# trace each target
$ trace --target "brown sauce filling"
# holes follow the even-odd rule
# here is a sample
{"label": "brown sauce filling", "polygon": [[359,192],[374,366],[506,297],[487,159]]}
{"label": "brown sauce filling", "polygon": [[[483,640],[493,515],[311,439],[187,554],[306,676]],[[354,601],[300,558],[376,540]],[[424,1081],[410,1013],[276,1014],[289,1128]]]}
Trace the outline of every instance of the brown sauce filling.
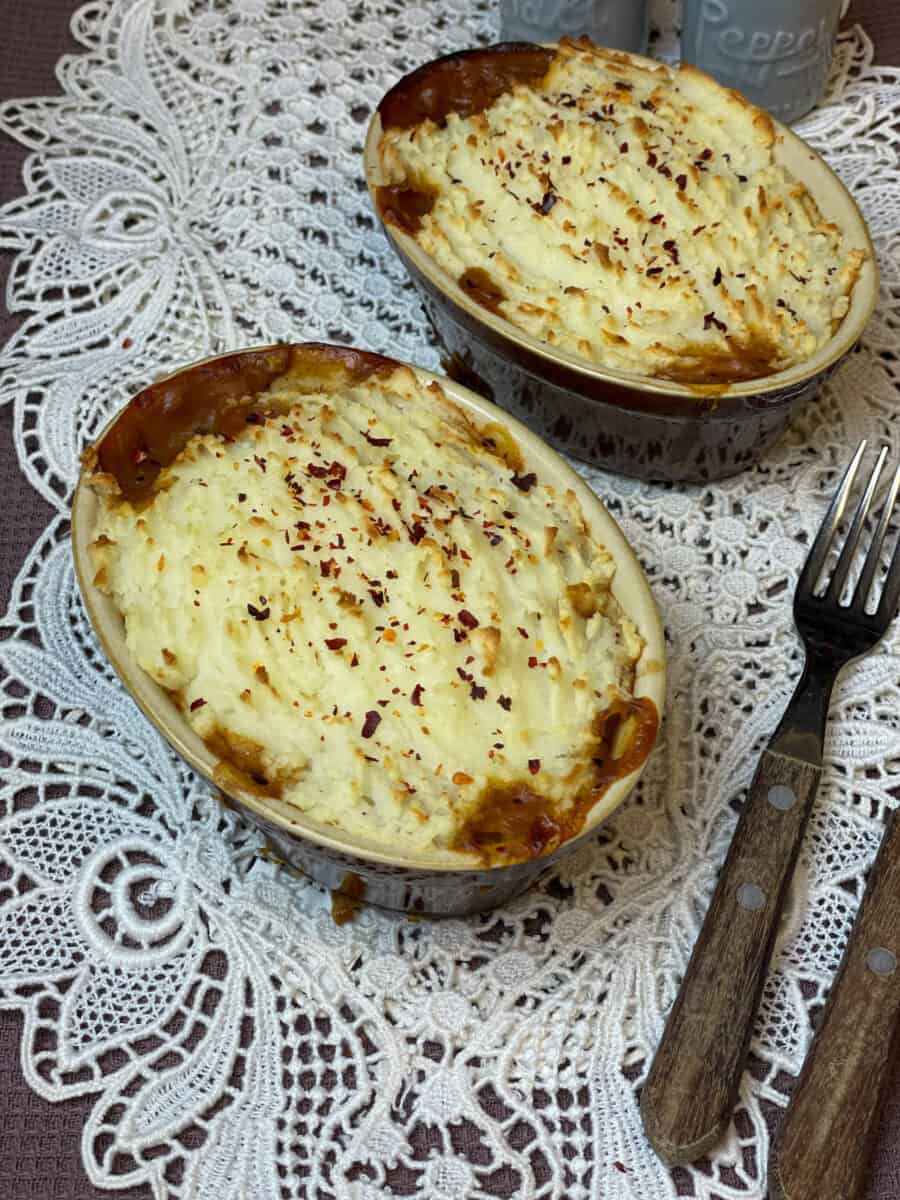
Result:
{"label": "brown sauce filling", "polygon": [[263,754],[264,748],[258,743],[234,733],[228,733],[218,728],[204,739],[205,745],[219,760],[214,770],[214,781],[226,791],[240,789],[262,797],[279,798],[282,793],[281,783],[269,779],[264,766]]}
{"label": "brown sauce filling", "polygon": [[383,128],[409,128],[429,119],[440,125],[451,111],[465,117],[484,111],[502,95],[520,84],[536,86],[541,83],[555,56],[555,51],[526,43],[505,43],[483,50],[474,50],[451,54],[427,64],[402,79],[382,100],[378,109]]}
{"label": "brown sauce filling", "polygon": [[338,888],[332,892],[331,906],[332,916],[336,925],[342,925],[351,921],[359,910],[366,890],[366,882],[357,874],[350,872],[344,878]]}
{"label": "brown sauce filling", "polygon": [[488,423],[480,429],[482,444],[486,446],[502,459],[511,470],[516,473],[522,472],[525,464],[517,441],[506,426],[496,423]]}
{"label": "brown sauce filling", "polygon": [[498,312],[500,303],[507,297],[484,268],[467,268],[459,278],[458,282],[463,291],[478,303],[492,312]]}
{"label": "brown sauce filling", "polygon": [[376,189],[376,207],[383,221],[395,225],[412,237],[421,228],[422,218],[432,210],[436,199],[435,193],[411,184],[402,184],[394,186],[381,186]]}
{"label": "brown sauce filling", "polygon": [[[659,719],[655,704],[648,697],[631,700],[618,699],[594,721],[594,773],[592,781],[564,811],[559,808],[557,802],[534,789],[531,780],[487,787],[457,833],[450,849],[477,855],[486,866],[529,860],[551,852],[582,830],[589,812],[613,782],[628,775],[644,762],[655,742]],[[612,756],[616,736],[623,722],[633,717],[634,723],[628,745],[618,757]]]}
{"label": "brown sauce filling", "polygon": [[771,375],[780,370],[778,347],[766,337],[759,336],[743,342],[730,340],[726,350],[698,343],[686,346],[680,352],[684,357],[684,361],[676,361],[656,373],[657,377],[688,385],[720,385],[752,380]]}
{"label": "brown sauce filling", "polygon": [[374,373],[391,371],[399,364],[382,356],[340,347],[309,343],[236,353],[186,369],[141,391],[125,408],[97,447],[97,469],[114,476],[124,498],[134,503],[149,499],[161,469],[172,463],[193,435],[215,433],[233,439],[249,424],[268,415],[257,406],[257,398],[282,376],[299,390],[309,392],[356,384]]}

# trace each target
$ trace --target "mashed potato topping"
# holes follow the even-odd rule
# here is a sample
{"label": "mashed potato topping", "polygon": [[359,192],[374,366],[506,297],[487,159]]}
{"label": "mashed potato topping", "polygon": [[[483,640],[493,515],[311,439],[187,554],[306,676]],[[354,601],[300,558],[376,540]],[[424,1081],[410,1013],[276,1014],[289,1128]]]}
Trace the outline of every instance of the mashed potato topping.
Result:
{"label": "mashed potato topping", "polygon": [[[213,432],[192,436],[140,499],[125,496],[113,476],[98,469],[91,478],[101,504],[92,551],[98,586],[113,596],[125,619],[128,649],[142,668],[176,696],[192,726],[220,756],[286,811],[381,842],[387,850],[458,850],[497,860],[532,857],[571,835],[609,775],[614,736],[641,715],[629,692],[642,640],[609,591],[615,564],[590,533],[574,492],[561,493],[523,466],[517,446],[502,426],[479,428],[433,384],[400,366],[324,392],[296,389],[289,373],[272,382],[232,438]],[[533,814],[527,830],[509,831],[512,808]]]}
{"label": "mashed potato topping", "polygon": [[546,344],[613,368],[695,384],[762,377],[807,359],[829,340],[845,314],[866,251],[846,245],[839,228],[825,220],[805,187],[774,160],[776,133],[769,116],[690,66],[653,68],[582,42],[563,42],[541,81],[513,86],[482,110],[386,127],[378,147],[385,181],[377,197],[383,218],[413,234],[423,249],[473,297]]}

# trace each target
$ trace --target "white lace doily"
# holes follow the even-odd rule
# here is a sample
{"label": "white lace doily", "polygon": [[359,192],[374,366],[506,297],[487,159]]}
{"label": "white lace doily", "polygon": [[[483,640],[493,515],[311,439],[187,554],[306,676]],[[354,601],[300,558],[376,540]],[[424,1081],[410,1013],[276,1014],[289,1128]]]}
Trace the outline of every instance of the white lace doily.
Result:
{"label": "white lace doily", "polygon": [[0,212],[0,243],[16,252],[8,304],[28,316],[0,359],[0,398],[11,404],[22,471],[58,511],[16,581],[0,651],[5,693],[0,745],[0,1002],[25,1013],[22,1063],[32,1088],[51,1100],[98,1092],[81,1148],[89,1177],[107,1189],[147,1180],[158,1200],[349,1198],[662,1200],[676,1195],[761,1200],[768,1143],[765,1110],[781,1103],[810,1038],[810,1019],[836,968],[900,761],[898,633],[847,674],[836,698],[823,784],[804,852],[799,887],[768,984],[733,1130],[711,1162],[670,1174],[644,1142],[636,1099],[733,828],[734,809],[801,664],[788,603],[800,561],[851,446],[868,434],[899,452],[897,340],[900,321],[900,71],[874,67],[871,45],[858,27],[840,39],[828,101],[800,127],[851,187],[871,227],[882,270],[881,303],[862,344],[759,468],[712,487],[651,487],[585,469],[645,561],[670,637],[670,696],[663,740],[635,797],[558,873],[505,910],[463,921],[417,922],[371,910],[337,929],[325,894],[259,855],[260,838],[236,822],[155,734],[117,684],[86,623],[73,578],[65,515],[81,449],[115,408],[168,365],[268,339],[341,339],[435,367],[438,361],[417,302],[374,220],[362,178],[365,125],[381,93],[406,70],[442,51],[496,38],[497,4],[334,0],[92,0],[73,19],[83,52],[60,63],[61,98],[6,103],[0,126],[31,148],[24,197]]}

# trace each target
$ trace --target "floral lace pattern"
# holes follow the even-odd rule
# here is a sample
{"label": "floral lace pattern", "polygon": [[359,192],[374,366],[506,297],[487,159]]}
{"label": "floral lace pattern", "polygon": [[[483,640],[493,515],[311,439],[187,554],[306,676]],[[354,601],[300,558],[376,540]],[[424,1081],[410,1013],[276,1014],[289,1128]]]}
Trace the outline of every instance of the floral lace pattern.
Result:
{"label": "floral lace pattern", "polygon": [[871,227],[882,270],[881,302],[861,345],[760,466],[716,487],[653,487],[584,469],[642,557],[665,617],[670,645],[670,700],[663,738],[635,795],[580,852],[509,908],[463,921],[417,922],[370,909],[338,929],[321,890],[281,868],[153,732],[119,685],[89,629],[73,577],[65,517],[81,450],[115,409],[163,368],[227,348],[282,338],[340,340],[437,366],[421,311],[374,221],[362,179],[361,144],[377,98],[401,73],[438,52],[496,38],[496,5],[288,0],[91,0],[72,22],[85,52],[61,62],[62,97],[5,104],[0,126],[31,148],[23,197],[0,211],[0,245],[16,251],[9,306],[29,314],[0,357],[0,399],[11,404],[22,471],[58,511],[20,571],[3,629],[0,810],[0,1003],[25,1013],[22,1062],[31,1086],[50,1100],[99,1092],[81,1146],[88,1176],[106,1188],[147,1181],[158,1200],[411,1196],[580,1200],[761,1199],[768,1142],[766,1107],[782,1103],[837,963],[878,838],[900,752],[898,633],[846,674],[834,703],[825,774],[728,1140],[710,1161],[671,1174],[643,1140],[636,1098],[689,953],[759,750],[782,710],[801,662],[788,602],[807,541],[853,443],[866,434],[900,452],[896,342],[900,314],[900,175],[898,167],[900,72],[873,66],[871,45],[858,27],[840,38],[827,101],[799,127],[852,189]]}

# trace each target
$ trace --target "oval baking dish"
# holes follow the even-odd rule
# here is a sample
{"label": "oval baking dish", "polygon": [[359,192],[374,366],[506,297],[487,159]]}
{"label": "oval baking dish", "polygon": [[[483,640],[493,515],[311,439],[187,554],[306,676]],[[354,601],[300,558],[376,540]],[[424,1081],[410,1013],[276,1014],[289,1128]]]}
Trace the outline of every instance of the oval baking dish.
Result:
{"label": "oval baking dish", "polygon": [[[526,428],[462,386],[382,357],[342,348],[309,344],[265,347],[222,355],[181,369],[141,392],[113,419],[87,454],[72,509],[73,550],[80,587],[91,622],[114,668],[146,716],[189,763],[219,787],[227,801],[261,829],[281,858],[327,886],[387,907],[429,914],[461,914],[491,907],[522,891],[542,870],[582,841],[624,800],[638,778],[653,743],[664,700],[664,642],[658,613],[641,568],[619,529],[595,495],[563,461]],[[633,667],[632,703],[653,719],[630,735],[640,752],[611,740],[607,762],[595,758],[604,785],[596,787],[574,835],[523,861],[493,861],[478,852],[432,849],[394,850],[390,844],[324,823],[289,804],[231,744],[200,736],[186,716],[205,700],[186,704],[186,694],[164,687],[140,667],[129,646],[120,608],[96,568],[97,534],[102,492],[139,527],[155,499],[155,477],[179,456],[194,434],[210,435],[215,458],[228,443],[246,449],[240,439],[277,412],[280,436],[293,438],[277,398],[279,386],[301,387],[306,393],[331,393],[344,384],[362,385],[372,374],[403,370],[436,403],[454,405],[466,431],[474,430],[494,462],[511,463],[512,481],[521,493],[540,483],[559,496],[570,494],[584,520],[578,528],[608,553],[615,568],[609,594],[634,625],[643,644]],[[252,637],[267,613],[248,605]],[[341,477],[335,464],[325,486],[339,491]],[[366,432],[366,443],[381,447],[386,441]],[[408,540],[417,546],[423,533],[414,526]],[[343,639],[331,639],[330,651],[344,646]],[[463,628],[455,639],[462,642],[473,631]],[[310,462],[307,474],[327,474]],[[306,478],[307,488],[321,485],[319,478]],[[285,478],[296,494],[297,483],[290,474]],[[171,471],[162,489],[168,498]],[[254,496],[238,496],[252,506]],[[378,723],[377,710],[366,718]],[[335,501],[335,492],[320,494]]]}
{"label": "oval baking dish", "polygon": [[[389,239],[412,279],[445,352],[443,362],[448,373],[515,414],[559,449],[597,466],[648,480],[702,482],[731,475],[756,461],[780,434],[799,405],[812,398],[843,357],[853,349],[875,305],[878,281],[874,250],[863,219],[853,199],[824,161],[792,131],[774,122],[774,160],[803,183],[824,217],[867,255],[854,284],[848,310],[830,339],[805,361],[763,377],[710,385],[689,383],[607,367],[539,340],[500,315],[489,294],[461,276],[466,288],[435,262],[392,210],[389,194],[403,187],[387,177],[378,152],[385,129],[407,129],[428,117],[440,125],[450,111],[467,116],[481,111],[519,83],[537,84],[553,58],[555,47],[508,44],[449,55],[410,72],[384,96],[370,125],[365,148],[366,176],[373,202]],[[667,72],[663,64],[616,51],[615,59],[644,71]],[[548,192],[545,208],[556,198]]]}

